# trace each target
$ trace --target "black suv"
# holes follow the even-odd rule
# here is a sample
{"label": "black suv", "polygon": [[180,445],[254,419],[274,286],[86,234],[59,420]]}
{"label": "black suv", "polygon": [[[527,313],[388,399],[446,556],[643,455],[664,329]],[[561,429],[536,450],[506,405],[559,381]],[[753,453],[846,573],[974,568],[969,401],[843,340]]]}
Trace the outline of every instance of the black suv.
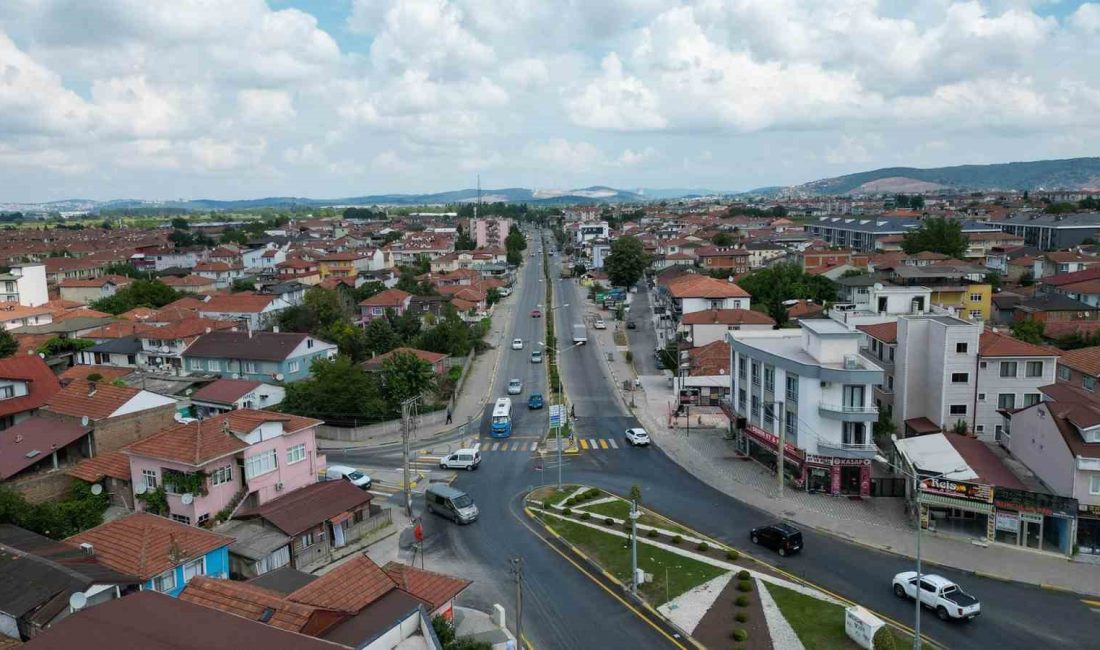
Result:
{"label": "black suv", "polygon": [[777,523],[755,528],[750,532],[751,541],[755,544],[761,545],[777,551],[780,556],[786,556],[801,550],[803,543],[801,531],[788,523]]}

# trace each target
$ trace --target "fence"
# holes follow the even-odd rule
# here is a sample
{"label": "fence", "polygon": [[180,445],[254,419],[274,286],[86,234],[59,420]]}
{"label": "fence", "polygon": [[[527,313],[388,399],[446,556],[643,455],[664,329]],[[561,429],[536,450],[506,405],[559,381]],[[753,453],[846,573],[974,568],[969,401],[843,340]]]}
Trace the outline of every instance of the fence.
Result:
{"label": "fence", "polygon": [[[344,442],[356,442],[369,443],[377,441],[381,438],[391,438],[400,435],[402,430],[402,419],[397,419],[363,426],[343,427],[324,424],[317,427],[316,432],[317,437],[323,439]],[[422,413],[413,419],[414,431],[445,424],[446,420],[446,408],[426,413]]]}

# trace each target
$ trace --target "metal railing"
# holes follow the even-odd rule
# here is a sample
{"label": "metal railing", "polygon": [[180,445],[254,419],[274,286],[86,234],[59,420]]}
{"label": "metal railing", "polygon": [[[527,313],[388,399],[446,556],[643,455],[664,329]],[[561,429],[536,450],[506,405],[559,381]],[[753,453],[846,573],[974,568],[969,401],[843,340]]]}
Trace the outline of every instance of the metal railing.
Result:
{"label": "metal railing", "polygon": [[878,407],[871,405],[866,405],[860,406],[821,402],[819,405],[819,409],[840,413],[863,414],[878,414]]}
{"label": "metal railing", "polygon": [[818,434],[817,438],[818,446],[856,452],[877,452],[879,448],[873,443],[852,443],[827,439]]}

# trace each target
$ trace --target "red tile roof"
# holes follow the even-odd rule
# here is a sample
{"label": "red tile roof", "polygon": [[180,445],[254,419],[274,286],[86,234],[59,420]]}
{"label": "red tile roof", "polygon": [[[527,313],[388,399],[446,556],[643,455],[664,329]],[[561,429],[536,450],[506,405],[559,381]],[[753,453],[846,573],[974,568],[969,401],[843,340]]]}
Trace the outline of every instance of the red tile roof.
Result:
{"label": "red tile roof", "polygon": [[132,281],[130,278],[119,275],[106,275],[95,278],[85,279],[66,279],[61,281],[58,286],[62,288],[74,288],[78,287],[97,288],[109,283],[122,287],[128,286]]}
{"label": "red tile roof", "polygon": [[1059,360],[1059,365],[1064,365],[1088,375],[1095,377],[1100,375],[1100,346],[1093,346],[1072,350],[1064,351]]}
{"label": "red tile roof", "polygon": [[161,282],[171,287],[209,287],[215,284],[214,279],[198,275],[191,274],[186,276],[178,277],[170,276],[161,278]]}
{"label": "red tile roof", "polygon": [[53,314],[53,321],[58,322],[73,318],[115,318],[113,314],[103,312],[88,308],[82,309],[66,310]]}
{"label": "red tile roof", "polygon": [[1070,321],[1058,320],[1053,320],[1044,322],[1044,328],[1043,332],[1044,336],[1053,339],[1057,339],[1070,336],[1074,334],[1087,335],[1092,335],[1100,331],[1100,321],[1094,320],[1074,320]]}
{"label": "red tile roof", "polygon": [[362,306],[372,306],[391,307],[400,305],[407,301],[412,295],[402,290],[394,288],[382,291],[369,298],[365,299],[359,303]]}
{"label": "red tile roof", "polygon": [[887,343],[897,343],[897,321],[867,325],[858,325],[857,329],[880,341]]}
{"label": "red tile roof", "polygon": [[209,332],[225,330],[229,330],[238,325],[235,321],[191,317],[164,324],[160,326],[149,324],[141,325],[136,332],[139,338],[157,340],[175,340],[196,337]]}
{"label": "red tile roof", "polygon": [[381,568],[400,589],[429,604],[433,610],[438,608],[454,598],[473,583],[469,581],[391,561]]}
{"label": "red tile roof", "polygon": [[710,299],[725,298],[745,298],[750,297],[749,293],[739,286],[733,283],[695,274],[689,274],[674,279],[668,282],[668,288],[671,295],[675,298],[706,298]]}
{"label": "red tile roof", "polygon": [[718,340],[703,346],[690,349],[689,354],[691,360],[690,375],[696,377],[707,377],[725,375],[729,375],[730,357],[730,345],[724,341]]}
{"label": "red tile roof", "polygon": [[202,312],[237,313],[259,313],[268,308],[276,296],[268,294],[257,294],[249,292],[214,295],[198,309]]}
{"label": "red tile roof", "polygon": [[99,374],[102,381],[110,382],[121,378],[134,372],[136,370],[132,368],[102,365],[78,365],[66,369],[58,378],[63,381],[86,380],[91,374]]}
{"label": "red tile roof", "polygon": [[823,312],[825,307],[808,300],[801,299],[787,309],[788,318],[799,318]]}
{"label": "red tile roof", "polygon": [[287,535],[297,535],[331,518],[363,506],[371,501],[372,495],[345,481],[322,481],[290,492],[274,500],[238,514],[238,518],[260,517],[272,524]]}
{"label": "red tile roof", "polygon": [[[285,630],[300,632],[308,625],[312,616],[316,612],[316,608],[291,601],[285,598],[283,594],[248,583],[231,580],[209,578],[205,576],[195,576],[178,596],[180,600],[208,607]],[[262,621],[266,612],[268,618]]]}
{"label": "red tile roof", "polygon": [[1095,266],[1091,266],[1083,270],[1069,273],[1064,273],[1042,278],[1041,283],[1045,285],[1054,286],[1061,286],[1073,284],[1088,280],[1100,279],[1100,267]]}
{"label": "red tile roof", "polygon": [[211,402],[219,404],[231,405],[244,395],[261,386],[262,382],[254,380],[230,379],[218,379],[194,392],[191,396],[192,401]]}
{"label": "red tile roof", "polygon": [[377,356],[362,363],[364,368],[372,368],[379,367],[388,359],[399,353],[411,354],[423,361],[433,365],[447,358],[449,355],[441,353],[437,353],[429,351],[406,347],[400,347],[388,352]]}
{"label": "red tile roof", "polygon": [[742,309],[715,309],[693,312],[683,315],[681,322],[684,325],[709,325],[713,324],[732,325],[743,325],[747,324],[762,325],[774,325],[775,321],[767,315],[757,311]]}
{"label": "red tile roof", "polygon": [[4,400],[0,400],[0,417],[11,415],[40,408],[46,404],[61,388],[58,378],[44,361],[36,355],[19,355],[0,359],[0,378],[4,379],[27,382],[28,393],[24,396]]}
{"label": "red tile roof", "polygon": [[199,557],[233,542],[233,538],[227,537],[151,514],[139,512],[101,525],[78,534],[65,540],[75,545],[87,543],[93,544],[96,557],[103,564],[118,571],[147,580],[188,560]]}
{"label": "red tile roof", "polygon": [[986,444],[978,439],[950,432],[944,432],[943,435],[965,461],[968,466],[979,476],[979,482],[999,487],[1026,490],[1026,486],[1016,476]]}
{"label": "red tile roof", "polygon": [[1042,357],[1057,356],[1061,354],[1060,350],[1054,348],[1028,343],[1002,333],[986,330],[981,334],[979,344],[979,356],[984,357]]}
{"label": "red tile roof", "polygon": [[130,337],[135,335],[138,330],[139,323],[131,320],[123,320],[109,323],[100,327],[88,331],[84,338],[95,339],[117,339]]}
{"label": "red tile roof", "polygon": [[92,483],[100,480],[105,477],[111,477],[128,482],[131,480],[129,456],[121,451],[114,451],[95,456],[80,462],[65,473],[71,476]]}
{"label": "red tile roof", "polygon": [[74,380],[50,398],[45,408],[52,412],[78,417],[87,416],[93,421],[107,418],[142,391],[136,388],[119,386],[102,382],[89,382],[85,380]]}
{"label": "red tile roof", "polygon": [[[358,555],[303,587],[289,594],[287,598],[292,601],[315,607],[352,613],[357,613],[396,587],[394,581],[376,564],[367,555]],[[337,481],[333,483],[345,484],[357,490],[345,481]]]}

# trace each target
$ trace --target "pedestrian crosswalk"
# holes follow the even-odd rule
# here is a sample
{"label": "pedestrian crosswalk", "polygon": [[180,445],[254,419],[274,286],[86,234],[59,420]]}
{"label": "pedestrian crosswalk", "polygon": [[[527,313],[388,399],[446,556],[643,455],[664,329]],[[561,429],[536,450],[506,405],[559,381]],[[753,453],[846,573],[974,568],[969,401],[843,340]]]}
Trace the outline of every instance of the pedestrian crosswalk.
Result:
{"label": "pedestrian crosswalk", "polygon": [[[484,441],[479,448],[482,453],[498,452],[533,452],[537,450],[539,443],[532,441],[514,441],[504,440],[502,441]],[[621,448],[619,442],[610,438],[580,438],[578,442],[581,449],[586,450],[616,450]]]}

